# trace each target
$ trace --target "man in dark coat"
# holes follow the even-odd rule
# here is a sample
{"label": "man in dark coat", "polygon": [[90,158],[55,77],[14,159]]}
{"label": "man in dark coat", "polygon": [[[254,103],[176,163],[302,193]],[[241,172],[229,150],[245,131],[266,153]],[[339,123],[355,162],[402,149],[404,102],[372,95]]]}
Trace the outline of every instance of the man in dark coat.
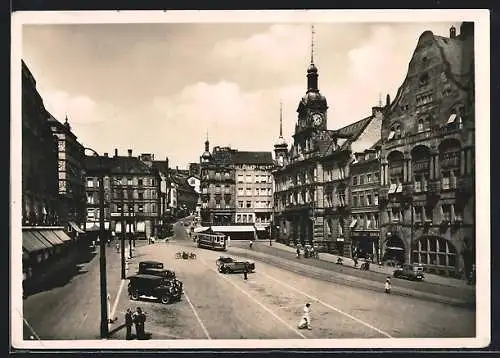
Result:
{"label": "man in dark coat", "polygon": [[139,339],[144,339],[145,337],[145,322],[146,318],[140,307],[136,307],[138,308],[134,314],[134,321],[138,340]]}
{"label": "man in dark coat", "polygon": [[133,318],[131,310],[128,308],[125,315],[126,334],[126,339],[128,340],[132,339],[132,332]]}
{"label": "man in dark coat", "polygon": [[248,272],[248,268],[246,262],[244,265],[244,270],[243,272],[244,276],[244,280],[247,280],[248,276],[247,278]]}

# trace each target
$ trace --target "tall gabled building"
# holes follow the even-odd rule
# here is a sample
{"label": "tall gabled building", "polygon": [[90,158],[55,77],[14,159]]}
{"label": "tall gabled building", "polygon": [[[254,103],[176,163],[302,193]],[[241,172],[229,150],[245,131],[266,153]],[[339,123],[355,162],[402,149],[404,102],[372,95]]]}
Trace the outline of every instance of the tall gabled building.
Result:
{"label": "tall gabled building", "polygon": [[387,111],[382,130],[381,165],[381,187],[380,198],[383,205],[381,213],[381,238],[384,257],[403,262],[413,262],[425,265],[427,271],[459,276],[470,271],[474,262],[475,234],[475,170],[474,163],[475,127],[474,71],[474,23],[463,22],[458,35],[455,26],[450,27],[449,37],[438,36],[429,31],[422,32],[410,61],[406,77]]}

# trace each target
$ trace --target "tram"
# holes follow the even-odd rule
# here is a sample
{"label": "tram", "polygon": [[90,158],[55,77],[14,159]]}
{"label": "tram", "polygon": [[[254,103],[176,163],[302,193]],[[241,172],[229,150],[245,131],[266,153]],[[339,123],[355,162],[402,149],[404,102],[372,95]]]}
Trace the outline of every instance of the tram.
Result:
{"label": "tram", "polygon": [[196,233],[197,241],[197,246],[200,248],[205,248],[213,250],[217,250],[226,251],[226,235],[214,233],[216,234]]}

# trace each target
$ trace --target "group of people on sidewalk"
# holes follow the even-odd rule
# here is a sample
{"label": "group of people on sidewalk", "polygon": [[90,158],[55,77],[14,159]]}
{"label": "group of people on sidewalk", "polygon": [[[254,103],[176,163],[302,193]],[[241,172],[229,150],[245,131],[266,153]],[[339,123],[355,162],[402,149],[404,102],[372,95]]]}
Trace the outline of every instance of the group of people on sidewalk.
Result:
{"label": "group of people on sidewalk", "polygon": [[132,330],[132,326],[135,325],[136,335],[137,339],[146,339],[147,337],[145,331],[145,326],[146,316],[140,307],[137,307],[136,311],[132,313],[131,309],[128,307],[125,316],[126,335],[126,339],[129,340],[133,339]]}

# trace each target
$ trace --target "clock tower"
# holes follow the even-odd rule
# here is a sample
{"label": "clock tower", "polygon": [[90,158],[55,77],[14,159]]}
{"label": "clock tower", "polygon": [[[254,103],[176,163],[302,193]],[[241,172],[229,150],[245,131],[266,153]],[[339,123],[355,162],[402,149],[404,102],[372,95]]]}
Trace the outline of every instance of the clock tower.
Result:
{"label": "clock tower", "polygon": [[298,118],[295,128],[294,142],[296,147],[303,148],[309,147],[308,143],[310,143],[312,137],[313,137],[319,132],[327,129],[327,111],[328,107],[326,99],[320,92],[318,86],[318,70],[314,62],[314,27],[312,27],[311,54],[311,59],[307,71],[307,89],[306,93],[301,99],[297,108]]}

